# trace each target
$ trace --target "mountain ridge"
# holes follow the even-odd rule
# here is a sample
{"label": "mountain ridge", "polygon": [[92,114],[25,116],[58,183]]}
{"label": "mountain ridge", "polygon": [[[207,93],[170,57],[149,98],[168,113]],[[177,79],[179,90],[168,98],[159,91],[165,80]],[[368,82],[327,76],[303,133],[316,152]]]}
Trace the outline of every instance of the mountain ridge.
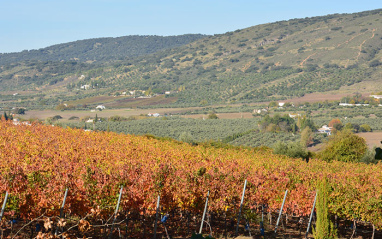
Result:
{"label": "mountain ridge", "polygon": [[46,47],[38,49],[26,50],[20,52],[6,53],[0,53],[0,65],[28,60],[51,61],[77,61],[81,62],[92,61],[99,61],[103,62],[109,60],[125,59],[153,53],[159,50],[167,49],[180,46],[207,36],[202,34],[182,34],[184,35],[172,36],[144,35],[133,35],[117,37],[108,37],[94,38],[74,41],[66,43],[56,44]]}
{"label": "mountain ridge", "polygon": [[[82,99],[105,95],[120,95],[124,92],[138,91],[148,95],[163,94],[170,91],[171,100],[165,101],[158,97],[158,105],[168,107],[176,106],[181,107],[213,104],[248,103],[290,99],[316,92],[331,92],[343,93],[343,89],[351,87],[362,93],[373,91],[382,91],[381,77],[382,73],[382,32],[382,9],[350,14],[335,14],[310,18],[295,19],[259,25],[222,34],[204,37],[181,46],[127,59],[105,61],[101,65],[78,62],[20,62],[1,67],[0,82],[4,90],[20,89],[40,91],[47,90],[43,98],[60,93],[61,100],[80,104]],[[128,105],[123,99],[115,98],[114,102],[109,104],[113,107],[123,107]],[[88,91],[78,91],[79,87],[86,84],[93,86]],[[52,90],[51,95],[48,90]]]}

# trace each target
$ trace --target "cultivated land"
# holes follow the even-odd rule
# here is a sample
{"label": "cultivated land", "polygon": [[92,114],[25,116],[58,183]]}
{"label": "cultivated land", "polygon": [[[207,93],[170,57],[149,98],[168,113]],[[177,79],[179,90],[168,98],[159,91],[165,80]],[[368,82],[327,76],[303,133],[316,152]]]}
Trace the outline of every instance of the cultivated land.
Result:
{"label": "cultivated land", "polygon": [[[191,35],[181,36],[182,44],[175,46],[173,40],[164,38],[166,49],[155,48],[154,52],[145,52],[141,55],[135,53],[127,59],[123,58],[113,59],[113,53],[110,49],[110,42],[117,41],[118,54],[123,54],[122,46],[128,49],[139,49],[139,41],[123,41],[123,39],[94,39],[50,47],[39,52],[35,51],[0,55],[0,107],[26,107],[30,109],[53,108],[61,103],[73,104],[76,108],[84,104],[94,106],[100,103],[107,104],[113,108],[140,107],[183,107],[241,103],[250,104],[275,100],[311,101],[311,95],[320,99],[337,100],[343,95],[348,95],[357,92],[364,94],[382,91],[382,63],[381,40],[382,32],[381,9],[371,11],[349,14],[336,14],[311,18],[295,19],[260,25],[212,36]],[[139,95],[162,95],[148,99],[111,98],[133,90]],[[70,58],[61,58],[79,52],[72,49],[83,49],[88,43],[97,48],[92,48],[83,55]],[[92,63],[80,60],[94,57]],[[79,90],[81,86],[89,85],[88,90]],[[163,96],[164,92],[170,92],[167,98]],[[129,48],[126,42],[133,44]]]}

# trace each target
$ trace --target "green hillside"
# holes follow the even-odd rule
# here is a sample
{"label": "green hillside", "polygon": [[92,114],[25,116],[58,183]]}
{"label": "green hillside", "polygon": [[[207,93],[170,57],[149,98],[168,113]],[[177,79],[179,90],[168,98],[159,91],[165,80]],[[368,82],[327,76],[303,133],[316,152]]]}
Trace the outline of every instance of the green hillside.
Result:
{"label": "green hillside", "polygon": [[186,35],[174,36],[140,36],[136,35],[119,37],[99,38],[89,39],[55,45],[37,50],[27,50],[16,53],[8,53],[0,54],[0,65],[4,65],[27,60],[50,61],[77,61],[81,62],[92,61],[103,62],[130,58],[154,53],[158,51],[170,48],[178,47],[193,41],[206,37],[206,35],[196,34],[184,34]]}
{"label": "green hillside", "polygon": [[[170,91],[171,100],[165,101],[161,97],[157,105],[168,106],[189,106],[238,102],[245,103],[286,99],[300,97],[313,92],[339,92],[347,87],[352,87],[362,93],[371,93],[370,90],[381,91],[382,87],[380,83],[382,68],[381,62],[382,34],[382,9],[350,14],[338,14],[270,23],[207,37],[176,48],[169,49],[148,55],[122,60],[115,59],[100,65],[80,63],[76,61],[70,62],[26,62],[2,66],[0,74],[0,87],[5,90],[34,90],[30,93],[42,100],[47,100],[52,104],[60,102],[69,102],[75,105],[81,104],[84,99],[101,95],[119,95],[124,92],[135,91],[147,95],[162,94],[166,91]],[[124,106],[126,101],[135,101],[128,97],[118,97],[104,104],[116,108]],[[79,87],[85,84],[93,86],[90,90],[78,91]],[[51,96],[58,96],[59,100],[54,101]],[[155,100],[151,99],[151,105],[156,105]],[[6,98],[12,103],[12,97]],[[31,108],[33,103],[28,102]]]}

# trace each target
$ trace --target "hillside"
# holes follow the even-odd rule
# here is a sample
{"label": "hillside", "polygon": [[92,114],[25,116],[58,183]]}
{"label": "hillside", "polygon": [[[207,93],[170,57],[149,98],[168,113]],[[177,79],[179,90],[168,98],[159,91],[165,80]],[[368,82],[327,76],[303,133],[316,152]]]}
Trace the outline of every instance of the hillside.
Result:
{"label": "hillside", "polygon": [[[382,33],[381,9],[371,11],[349,14],[338,14],[270,23],[207,37],[182,46],[127,60],[106,62],[102,65],[91,65],[77,62],[53,62],[21,63],[3,66],[0,75],[0,85],[3,90],[33,90],[31,94],[41,100],[48,100],[51,105],[64,101],[78,106],[91,97],[111,95],[119,95],[124,92],[132,91],[143,92],[147,95],[162,94],[166,91],[172,92],[166,99],[158,98],[158,103],[152,98],[148,104],[142,103],[146,108],[152,105],[171,106],[190,106],[227,103],[246,103],[297,98],[313,92],[352,93],[356,91],[363,93],[382,90],[380,82],[382,69],[381,63]],[[106,101],[87,102],[91,104],[103,103],[112,108],[125,107],[136,99],[120,96]],[[82,84],[93,85],[92,89],[84,91],[77,91]],[[17,104],[12,97],[3,96],[13,104]],[[54,101],[51,96],[57,96],[61,99]],[[34,107],[32,103],[28,102],[28,107]]]}
{"label": "hillside", "polygon": [[193,41],[206,37],[205,35],[197,34],[184,34],[186,35],[172,36],[140,36],[136,35],[119,37],[98,38],[82,40],[61,44],[51,46],[36,50],[27,50],[16,53],[8,53],[0,54],[0,65],[4,65],[17,62],[34,60],[41,61],[77,61],[81,62],[92,61],[103,62],[123,59],[127,59],[143,55],[151,54],[164,49],[178,47]]}

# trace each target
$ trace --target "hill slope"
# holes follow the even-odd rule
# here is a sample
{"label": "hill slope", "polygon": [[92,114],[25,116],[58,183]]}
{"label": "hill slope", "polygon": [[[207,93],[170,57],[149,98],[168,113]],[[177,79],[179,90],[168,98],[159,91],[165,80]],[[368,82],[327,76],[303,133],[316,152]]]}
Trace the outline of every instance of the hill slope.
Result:
{"label": "hill slope", "polygon": [[82,62],[89,61],[94,61],[103,62],[112,60],[125,59],[154,53],[161,50],[180,46],[199,39],[206,37],[206,35],[198,34],[184,34],[186,35],[174,36],[142,36],[134,35],[130,36],[89,39],[55,45],[36,50],[24,51],[16,53],[8,53],[0,54],[0,65],[3,65],[27,60],[50,61],[78,61]]}
{"label": "hill slope", "polygon": [[[54,94],[61,92],[62,100],[81,105],[81,99],[107,94],[112,95],[135,90],[144,91],[149,95],[171,91],[172,100],[157,103],[162,105],[183,106],[240,102],[246,103],[294,98],[315,92],[338,92],[346,90],[366,92],[382,90],[381,77],[382,20],[380,21],[382,9],[351,14],[337,14],[313,18],[297,19],[266,24],[204,38],[180,47],[166,50],[128,60],[116,61],[100,66],[66,62],[31,65],[30,63],[21,63],[11,66],[3,66],[0,75],[3,89],[19,89],[20,84],[25,89],[43,90],[46,95],[51,89]],[[109,102],[109,107],[123,107],[129,98],[115,98],[114,102]],[[93,86],[91,90],[78,92],[77,90],[81,84],[88,84]],[[66,67],[67,71],[61,71]]]}

